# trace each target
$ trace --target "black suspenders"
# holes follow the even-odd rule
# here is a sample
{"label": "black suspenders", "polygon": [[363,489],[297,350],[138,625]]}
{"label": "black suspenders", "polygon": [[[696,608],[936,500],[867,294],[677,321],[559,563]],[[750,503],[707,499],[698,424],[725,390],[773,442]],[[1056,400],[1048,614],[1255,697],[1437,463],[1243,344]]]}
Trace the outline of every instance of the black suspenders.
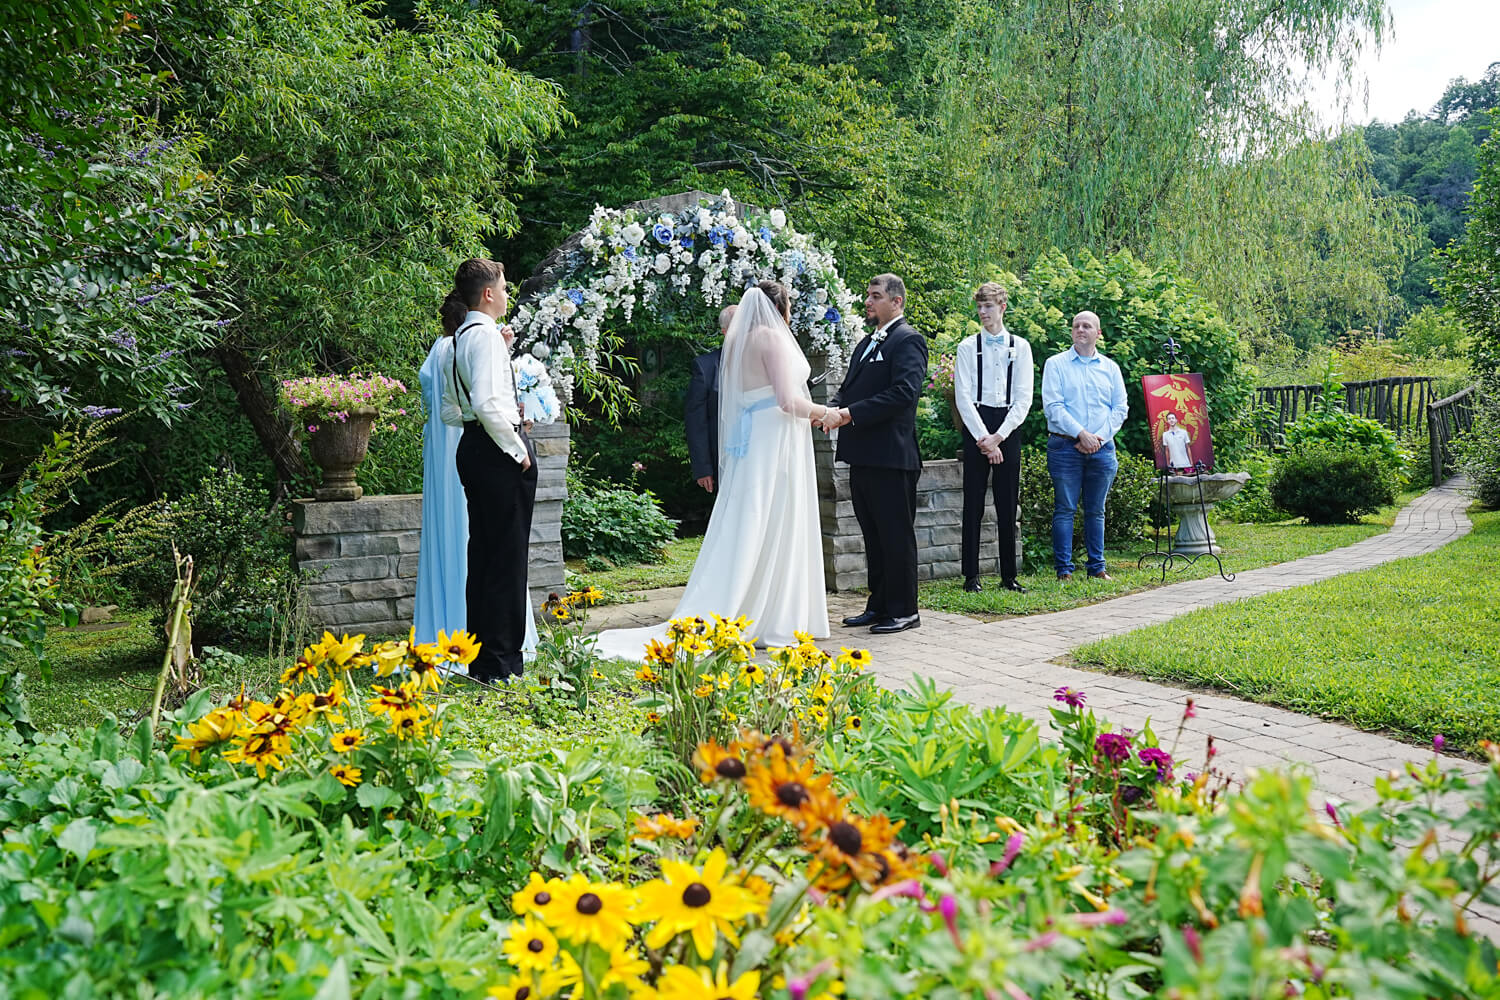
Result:
{"label": "black suspenders", "polygon": [[[985,335],[982,330],[976,337],[976,372],[977,376],[976,405],[982,405],[984,381],[983,366],[983,348]],[[1003,406],[1008,410],[1011,404],[1011,397],[1013,366],[1012,359],[1007,357],[1006,364],[1005,396]],[[1007,346],[1011,341],[1011,337],[1007,332]]]}

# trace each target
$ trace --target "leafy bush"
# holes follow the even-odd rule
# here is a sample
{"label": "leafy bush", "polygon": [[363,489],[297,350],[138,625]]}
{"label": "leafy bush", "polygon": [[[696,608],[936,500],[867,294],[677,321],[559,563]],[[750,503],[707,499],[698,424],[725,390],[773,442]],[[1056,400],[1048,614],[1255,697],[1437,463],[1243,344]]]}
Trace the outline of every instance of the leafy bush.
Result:
{"label": "leafy bush", "polygon": [[1276,505],[1315,524],[1353,523],[1361,516],[1394,502],[1400,484],[1396,472],[1382,454],[1357,445],[1310,441],[1295,446],[1278,459],[1270,485],[1270,497]]}
{"label": "leafy bush", "polygon": [[1270,482],[1275,463],[1274,457],[1268,451],[1256,450],[1248,453],[1237,471],[1248,473],[1250,477],[1243,487],[1233,497],[1216,505],[1214,511],[1219,517],[1238,523],[1270,523],[1287,519],[1288,513],[1277,506],[1270,495]]}
{"label": "leafy bush", "polygon": [[1314,410],[1303,415],[1285,429],[1283,442],[1289,449],[1308,443],[1322,443],[1346,446],[1375,453],[1397,477],[1404,476],[1409,457],[1392,431],[1375,420],[1351,414],[1339,407],[1326,410]]}
{"label": "leafy bush", "polygon": [[568,495],[564,502],[561,524],[564,552],[567,557],[609,561],[617,565],[663,560],[662,546],[673,537],[677,522],[664,515],[651,491],[638,492],[626,487],[590,480],[570,470],[568,476]]}
{"label": "leafy bush", "polygon": [[959,456],[962,443],[961,432],[953,425],[950,403],[940,392],[929,388],[918,400],[916,427],[920,455],[924,461],[953,459]]}
{"label": "leafy bush", "polygon": [[1500,508],[1500,383],[1487,382],[1480,385],[1473,427],[1458,442],[1460,456],[1459,469],[1468,479],[1477,499],[1487,508]]}
{"label": "leafy bush", "polygon": [[[198,584],[193,604],[194,641],[196,645],[242,645],[266,642],[294,594],[297,575],[292,567],[290,545],[266,490],[252,485],[232,469],[205,476],[196,492],[166,506],[173,541],[181,553],[193,555]],[[125,574],[125,580],[154,605],[163,616],[176,578],[170,548],[156,547],[140,565]]]}
{"label": "leafy bush", "polygon": [[[1112,547],[1127,545],[1143,537],[1149,528],[1151,508],[1157,497],[1158,481],[1154,463],[1150,460],[1117,450],[1118,471],[1105,504],[1105,544]],[[1043,448],[1025,448],[1022,452],[1022,464],[1019,513],[1024,553],[1029,564],[1037,566],[1051,565],[1051,528],[1055,495]],[[1081,505],[1075,517],[1075,549],[1082,544],[1082,509]]]}

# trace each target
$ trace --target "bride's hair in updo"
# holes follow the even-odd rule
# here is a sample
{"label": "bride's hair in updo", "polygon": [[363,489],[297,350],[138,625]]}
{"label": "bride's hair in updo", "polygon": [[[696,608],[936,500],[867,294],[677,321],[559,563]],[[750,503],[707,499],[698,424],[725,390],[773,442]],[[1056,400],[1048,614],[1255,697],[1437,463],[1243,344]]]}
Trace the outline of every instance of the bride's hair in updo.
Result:
{"label": "bride's hair in updo", "polygon": [[789,318],[790,310],[789,304],[790,300],[787,289],[778,282],[769,279],[758,282],[756,286],[767,296],[783,318]]}
{"label": "bride's hair in updo", "polygon": [[483,289],[504,278],[504,268],[500,262],[481,258],[471,258],[460,264],[455,273],[454,286],[441,305],[439,313],[445,335],[451,336],[457,331],[467,313],[478,303]]}

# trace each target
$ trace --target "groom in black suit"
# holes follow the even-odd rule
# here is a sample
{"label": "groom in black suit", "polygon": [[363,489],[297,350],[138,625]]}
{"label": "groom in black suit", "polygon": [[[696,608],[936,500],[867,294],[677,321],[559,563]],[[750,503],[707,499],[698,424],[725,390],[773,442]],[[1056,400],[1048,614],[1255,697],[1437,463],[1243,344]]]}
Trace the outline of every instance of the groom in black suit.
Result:
{"label": "groom in black suit", "polygon": [[882,274],[870,280],[865,301],[867,318],[875,327],[855,348],[844,380],[820,426],[826,431],[841,427],[835,458],[849,464],[852,501],[865,545],[870,596],[864,613],[842,619],[845,627],[871,626],[870,632],[886,635],[920,626],[917,603],[917,549],[915,536],[916,484],[922,468],[915,428],[917,404],[928,368],[928,343],[904,318],[905,283],[895,274]]}

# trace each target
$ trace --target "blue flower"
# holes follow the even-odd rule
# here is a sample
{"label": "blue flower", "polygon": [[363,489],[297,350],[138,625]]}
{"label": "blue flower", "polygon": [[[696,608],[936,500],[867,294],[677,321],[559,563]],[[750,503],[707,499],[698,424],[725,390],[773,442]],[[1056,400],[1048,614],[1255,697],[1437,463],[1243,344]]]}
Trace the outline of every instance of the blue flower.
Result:
{"label": "blue flower", "polygon": [[762,225],[758,231],[758,233],[761,239],[767,242],[771,242],[773,237],[772,231],[767,226]]}
{"label": "blue flower", "polygon": [[671,228],[663,224],[659,223],[652,230],[653,237],[660,243],[664,245],[671,244],[673,237],[673,232]]}
{"label": "blue flower", "polygon": [[801,251],[795,249],[786,253],[783,258],[783,263],[794,268],[798,274],[804,273],[806,269],[806,261],[804,256]]}
{"label": "blue flower", "polygon": [[721,227],[715,227],[709,231],[708,237],[710,244],[716,248],[721,248],[724,244],[725,240],[725,236]]}
{"label": "blue flower", "polygon": [[633,261],[637,259],[637,252],[633,246],[626,246],[623,252],[624,257],[628,260]]}
{"label": "blue flower", "polygon": [[582,305],[584,301],[584,293],[579,289],[574,288],[567,291],[565,296],[576,305]]}
{"label": "blue flower", "polygon": [[824,320],[831,324],[835,324],[839,322],[842,317],[836,308],[830,306],[825,313]]}
{"label": "blue flower", "polygon": [[681,245],[686,249],[692,249],[694,245],[694,241],[691,235],[684,235],[680,240]]}

